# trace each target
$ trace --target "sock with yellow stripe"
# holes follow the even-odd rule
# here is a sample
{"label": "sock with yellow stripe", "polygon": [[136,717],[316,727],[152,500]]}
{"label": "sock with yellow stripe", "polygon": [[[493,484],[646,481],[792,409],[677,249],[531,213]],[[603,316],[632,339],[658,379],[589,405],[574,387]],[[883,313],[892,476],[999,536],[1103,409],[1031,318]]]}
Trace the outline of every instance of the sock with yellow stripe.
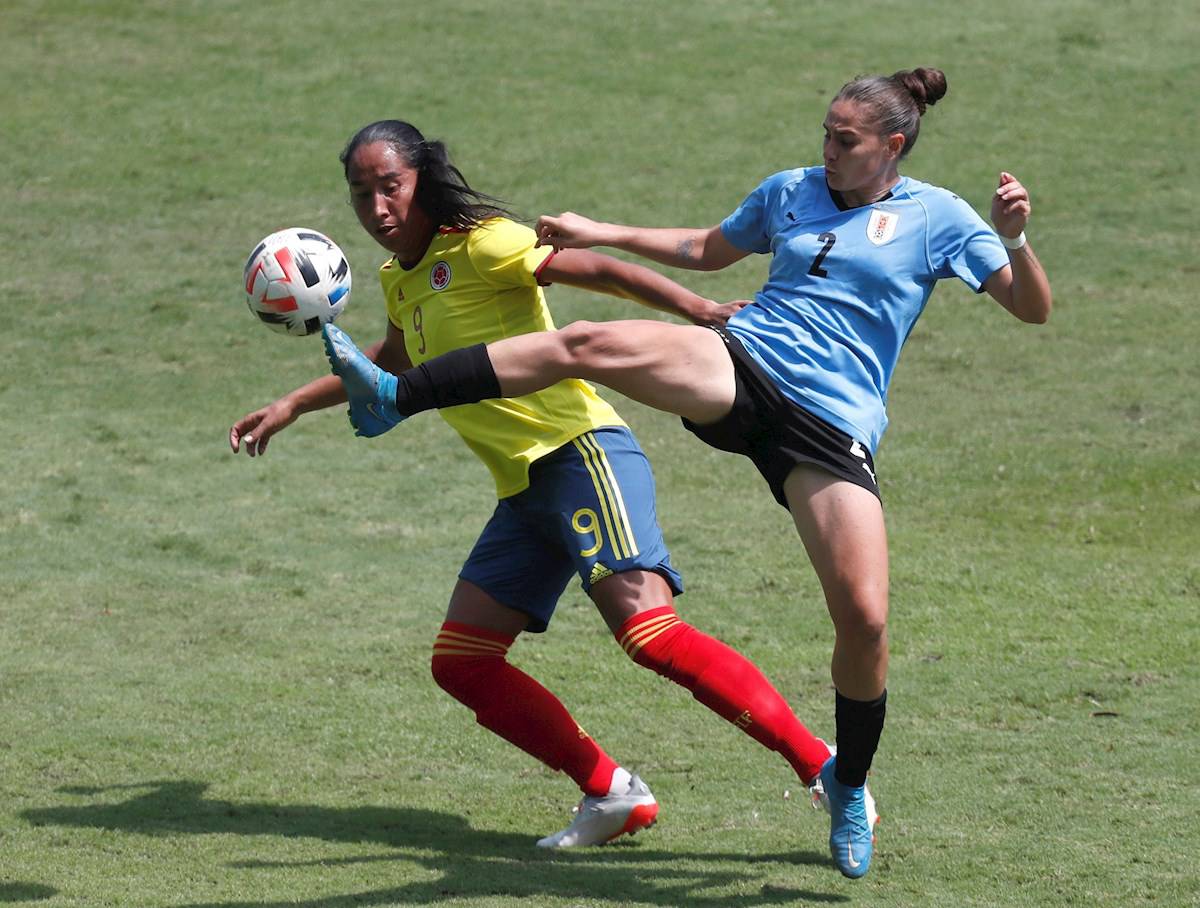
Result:
{"label": "sock with yellow stripe", "polygon": [[506,654],[514,639],[493,631],[462,623],[446,621],[442,626],[433,648],[432,673],[437,683],[452,696],[475,712],[478,723],[547,765],[570,776],[588,796],[608,795],[617,765],[575,721],[562,703],[537,681],[507,662]]}
{"label": "sock with yellow stripe", "polygon": [[614,636],[634,662],[649,668],[689,690],[697,700],[768,748],[781,754],[791,765],[804,784],[811,784],[829,756],[829,748],[799,721],[783,698],[754,664],[727,645],[697,630],[679,619],[670,605],[639,613],[624,623]]}

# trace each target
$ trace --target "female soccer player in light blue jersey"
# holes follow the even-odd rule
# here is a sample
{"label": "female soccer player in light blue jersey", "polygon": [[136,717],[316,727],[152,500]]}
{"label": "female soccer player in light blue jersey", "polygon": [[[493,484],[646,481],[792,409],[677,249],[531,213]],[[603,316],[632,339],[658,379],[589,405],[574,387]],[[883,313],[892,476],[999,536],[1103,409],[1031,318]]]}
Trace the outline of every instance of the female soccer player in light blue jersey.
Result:
{"label": "female soccer player in light blue jersey", "polygon": [[[616,247],[674,267],[720,270],[752,253],[771,253],[769,276],[754,300],[719,329],[645,321],[577,323],[561,330],[499,341],[478,352],[507,396],[524,394],[570,376],[596,381],[648,405],[680,415],[688,429],[713,446],[751,457],[779,502],[789,509],[822,586],[836,633],[832,660],[837,750],[819,773],[832,820],[829,846],[836,865],[849,878],[866,875],[873,851],[873,830],[864,801],[865,779],[882,731],[886,701],[888,581],[887,542],[873,456],[886,426],[886,393],[900,350],[939,279],[957,277],[1027,323],[1046,322],[1052,305],[1050,285],[1023,232],[1031,212],[1027,190],[1010,174],[1002,172],[991,205],[992,228],[951,191],[900,176],[898,165],[917,143],[921,115],[947,92],[940,70],[921,68],[888,76],[860,77],[842,87],[827,109],[822,164],[768,176],[724,221],[707,229],[630,227],[593,221],[570,213],[538,220],[539,242],[557,248]],[[400,417],[434,406],[452,406],[485,392],[456,380],[463,368],[429,361],[424,376],[401,375],[394,398]],[[394,387],[369,367],[342,357],[333,364],[346,384],[364,388]]]}

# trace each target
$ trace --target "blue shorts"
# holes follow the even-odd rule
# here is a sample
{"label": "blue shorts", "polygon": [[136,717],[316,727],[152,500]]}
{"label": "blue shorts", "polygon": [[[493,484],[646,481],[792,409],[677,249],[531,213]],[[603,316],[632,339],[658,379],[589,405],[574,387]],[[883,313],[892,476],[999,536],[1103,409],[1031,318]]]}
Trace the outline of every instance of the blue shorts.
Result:
{"label": "blue shorts", "polygon": [[584,592],[610,574],[635,570],[654,571],[663,577],[676,595],[683,593],[682,579],[673,568],[657,521],[654,480],[648,461],[631,432],[625,427],[605,427],[583,434],[530,466],[530,487],[515,495],[500,500],[458,576],[482,589],[505,606],[530,615],[529,632],[544,631],[573,573],[580,577]]}

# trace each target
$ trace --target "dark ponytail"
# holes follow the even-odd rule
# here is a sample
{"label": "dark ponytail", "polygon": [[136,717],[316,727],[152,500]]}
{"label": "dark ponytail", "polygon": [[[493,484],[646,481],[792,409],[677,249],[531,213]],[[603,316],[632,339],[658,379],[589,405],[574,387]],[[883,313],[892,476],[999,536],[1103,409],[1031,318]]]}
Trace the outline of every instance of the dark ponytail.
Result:
{"label": "dark ponytail", "polygon": [[919,135],[920,119],[928,107],[934,105],[946,94],[948,86],[944,73],[940,69],[919,67],[913,70],[902,70],[890,76],[860,76],[844,85],[833,101],[851,100],[868,107],[881,137],[898,133],[904,136],[905,144],[900,157],[905,157],[915,145]]}
{"label": "dark ponytail", "polygon": [[350,160],[360,146],[383,141],[394,149],[418,174],[415,202],[432,222],[440,227],[469,229],[490,218],[511,216],[500,200],[471,188],[462,173],[451,163],[445,145],[439,141],[429,141],[411,124],[396,119],[373,122],[359,130],[351,139],[339,157],[348,181]]}

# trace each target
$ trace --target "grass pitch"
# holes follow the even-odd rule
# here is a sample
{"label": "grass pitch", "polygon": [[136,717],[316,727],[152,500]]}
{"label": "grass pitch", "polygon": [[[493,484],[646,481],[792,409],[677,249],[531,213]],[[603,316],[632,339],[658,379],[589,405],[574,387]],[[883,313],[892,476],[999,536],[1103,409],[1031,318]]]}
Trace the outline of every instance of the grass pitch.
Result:
{"label": "grass pitch", "polygon": [[[1193,905],[1200,901],[1196,836],[1200,483],[1196,476],[1200,329],[1194,311],[1196,209],[1200,17],[1191,3],[778,2],[446,4],[8,2],[0,42],[4,352],[0,369],[0,902],[57,906],[534,906],[863,904],[876,906]],[[608,751],[649,779],[664,808],[657,828],[612,849],[544,855],[531,842],[565,822],[575,787],[482,730],[428,678],[427,655],[457,569],[493,503],[487,472],[432,414],[373,444],[353,438],[340,412],[301,419],[257,462],[231,456],[224,438],[233,419],[325,369],[318,343],[270,334],[246,313],[237,284],[245,254],[263,234],[289,224],[322,228],[350,254],[357,289],[343,323],[357,339],[377,336],[385,321],[372,274],[381,253],[353,222],[335,156],[357,126],[399,115],[447,142],[470,181],[529,215],[571,208],[603,218],[664,225],[716,223],[768,172],[818,161],[824,105],[849,76],[929,64],[947,71],[951,92],[927,117],[906,173],[951,187],[983,210],[998,170],[1011,170],[1030,186],[1036,211],[1029,232],[1057,291],[1051,324],[1031,329],[961,287],[942,285],[911,339],[891,394],[892,427],[878,457],[891,533],[893,574],[891,713],[872,781],[884,816],[875,868],[864,882],[843,881],[826,859],[826,823],[808,810],[787,768],[663,681],[628,663],[578,590],[567,593],[549,635],[518,644],[513,659],[555,690]],[[744,462],[704,448],[667,416],[623,405],[658,471],[662,524],[689,587],[680,612],[755,658],[817,733],[832,734],[828,620],[791,525]],[[748,297],[766,273],[763,259],[682,280],[717,298]],[[549,292],[558,320],[645,314],[622,303],[557,288]]]}

